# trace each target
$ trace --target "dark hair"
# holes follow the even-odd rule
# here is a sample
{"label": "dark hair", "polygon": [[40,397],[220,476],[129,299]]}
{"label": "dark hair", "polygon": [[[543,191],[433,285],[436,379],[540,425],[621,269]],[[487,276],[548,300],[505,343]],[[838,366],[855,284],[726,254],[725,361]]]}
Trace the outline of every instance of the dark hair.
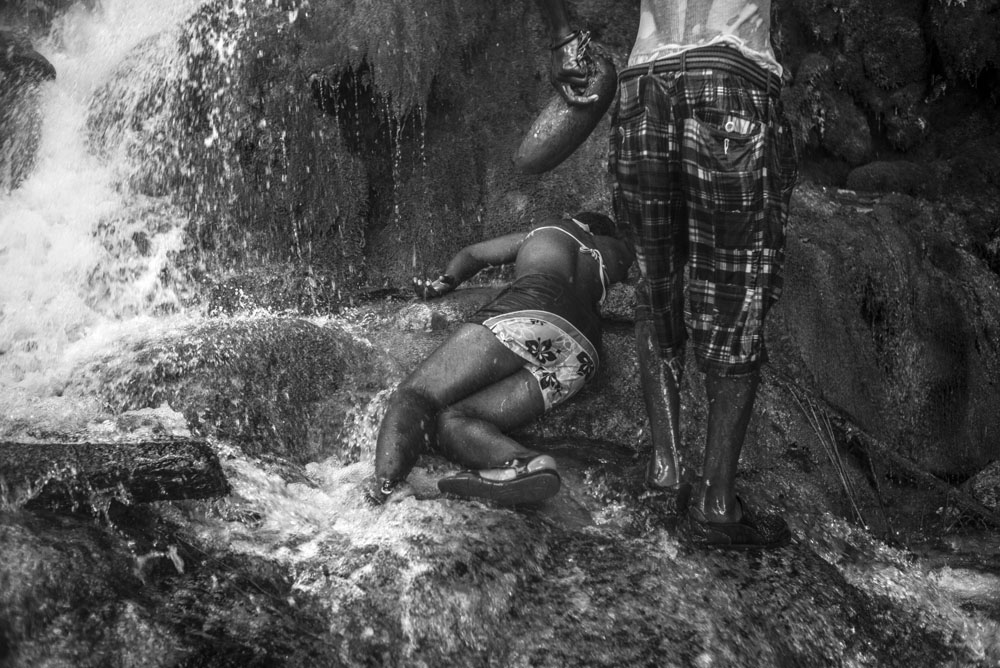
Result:
{"label": "dark hair", "polygon": [[584,211],[573,214],[572,218],[588,226],[591,232],[596,235],[607,236],[618,239],[622,236],[617,224],[613,219],[606,215],[590,211]]}

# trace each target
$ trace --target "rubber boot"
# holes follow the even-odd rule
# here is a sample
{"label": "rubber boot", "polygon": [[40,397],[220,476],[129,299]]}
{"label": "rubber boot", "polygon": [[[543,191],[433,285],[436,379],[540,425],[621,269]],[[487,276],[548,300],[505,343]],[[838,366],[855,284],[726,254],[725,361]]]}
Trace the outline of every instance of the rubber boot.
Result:
{"label": "rubber boot", "polygon": [[759,372],[744,375],[729,377],[706,373],[705,384],[708,402],[708,422],[703,477],[694,496],[695,507],[710,519],[737,520],[740,510],[735,497],[735,482],[739,460],[751,416],[759,382]]}
{"label": "rubber boot", "polygon": [[704,476],[682,525],[682,532],[691,543],[713,548],[728,549],[771,549],[781,547],[790,542],[792,534],[785,520],[777,514],[751,511],[735,493],[735,481],[739,458],[745,439],[759,382],[759,373],[729,378],[707,373],[705,380],[709,403],[708,429]]}
{"label": "rubber boot", "polygon": [[660,357],[652,322],[648,320],[637,320],[635,327],[640,376],[646,411],[650,425],[652,452],[647,468],[646,481],[649,486],[656,488],[674,488],[681,482],[680,439],[680,395],[679,391],[680,375],[679,361],[667,362]]}

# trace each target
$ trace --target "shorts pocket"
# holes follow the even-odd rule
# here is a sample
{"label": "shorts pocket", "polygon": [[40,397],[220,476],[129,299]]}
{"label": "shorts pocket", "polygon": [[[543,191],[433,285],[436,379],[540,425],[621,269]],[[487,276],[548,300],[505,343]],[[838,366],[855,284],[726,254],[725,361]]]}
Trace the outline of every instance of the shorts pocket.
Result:
{"label": "shorts pocket", "polygon": [[690,196],[694,203],[708,211],[743,212],[758,209],[763,203],[764,125],[754,118],[715,109],[700,109],[686,122],[682,150]]}

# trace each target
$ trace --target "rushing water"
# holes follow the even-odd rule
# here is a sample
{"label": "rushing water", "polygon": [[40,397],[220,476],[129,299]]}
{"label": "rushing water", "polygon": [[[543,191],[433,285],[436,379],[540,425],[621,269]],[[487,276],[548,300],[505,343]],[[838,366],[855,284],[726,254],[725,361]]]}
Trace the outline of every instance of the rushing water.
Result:
{"label": "rushing water", "polygon": [[[98,333],[107,323],[148,313],[177,302],[177,296],[158,279],[171,254],[181,248],[186,220],[166,204],[131,193],[121,177],[130,167],[125,156],[97,157],[86,129],[92,97],[139,42],[166,29],[175,29],[199,2],[189,0],[165,3],[150,3],[110,0],[100,3],[100,10],[91,12],[78,5],[57,21],[46,39],[36,42],[36,49],[51,61],[57,70],[56,81],[44,84],[41,96],[43,118],[38,160],[34,173],[13,192],[0,195],[0,270],[5,278],[0,284],[0,388],[46,386],[68,347]],[[136,234],[143,233],[143,253],[134,249]],[[137,92],[144,82],[135,81]]]}
{"label": "rushing water", "polygon": [[[785,557],[752,558],[690,557],[658,515],[656,500],[630,490],[631,470],[604,471],[599,463],[566,461],[565,489],[556,502],[535,513],[522,514],[439,498],[434,482],[447,464],[430,458],[415,469],[404,492],[381,512],[365,506],[358,491],[371,466],[372,444],[389,387],[350,412],[343,451],[357,452],[360,462],[334,457],[298,468],[263,463],[225,442],[214,442],[235,491],[227,500],[162,506],[163,515],[182,526],[182,540],[127,553],[142,584],[152,580],[150,564],[163,560],[169,577],[202,572],[191,601],[159,592],[163,624],[151,623],[139,601],[155,594],[126,592],[135,622],[118,621],[121,647],[88,641],[85,621],[67,633],[80,645],[52,660],[42,642],[29,650],[57,665],[101,665],[104,657],[174,666],[191,646],[252,647],[292,665],[370,664],[427,665],[434,659],[460,665],[755,665],[763,665],[820,642],[827,665],[880,665],[879,639],[905,643],[910,623],[933,630],[980,665],[1000,665],[998,574],[967,564],[915,560],[832,517],[799,518],[795,527],[801,538]],[[131,63],[136,96],[144,84],[142,72],[181,71],[167,39],[201,3],[196,1],[103,0],[98,11],[73,8],[36,47],[55,65],[59,77],[44,86],[42,141],[36,171],[12,193],[0,195],[0,400],[7,425],[32,420],[55,431],[115,434],[113,428],[94,423],[103,410],[92,397],[62,395],[76,361],[114,352],[120,339],[180,328],[204,317],[184,310],[180,285],[162,279],[183,244],[187,218],[166,200],[130,190],[127,137],[105,137],[98,152],[85,126],[93,96],[140,44],[153,44],[143,62]],[[246,566],[211,569],[190,547],[278,565],[291,581],[286,591],[225,587],[224,581]],[[162,405],[148,417],[173,436],[189,436],[183,416]],[[850,608],[855,624],[886,625],[852,641],[858,631],[841,619]],[[25,566],[25,588],[48,581]],[[201,618],[191,612],[213,597],[221,597]],[[345,327],[360,339],[367,322],[351,323]],[[1000,546],[987,541],[976,549],[995,556]],[[91,655],[81,664],[64,658],[86,650]],[[844,594],[848,584],[872,598]],[[203,648],[199,665],[216,665]],[[83,577],[99,577],[97,565]]]}

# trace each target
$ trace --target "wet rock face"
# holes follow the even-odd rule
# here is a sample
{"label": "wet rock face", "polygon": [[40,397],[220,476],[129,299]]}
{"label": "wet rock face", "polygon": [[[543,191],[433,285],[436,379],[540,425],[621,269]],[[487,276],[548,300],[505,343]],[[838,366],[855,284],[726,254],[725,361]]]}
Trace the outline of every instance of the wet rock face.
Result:
{"label": "wet rock face", "polygon": [[972,474],[994,458],[997,444],[989,435],[1000,427],[1000,416],[990,407],[1000,400],[994,380],[1000,368],[1000,353],[993,335],[1000,321],[996,276],[969,252],[973,236],[958,216],[902,195],[867,201],[849,193],[841,201],[824,202],[818,192],[803,186],[798,192],[789,241],[786,287],[771,330],[781,350],[771,358],[778,365],[789,365],[796,377],[810,378],[817,392],[851,415],[863,427],[894,444],[898,451],[937,474]]}
{"label": "wet rock face", "polygon": [[930,32],[934,39],[949,77],[955,79],[973,79],[991,66],[995,69],[1000,61],[1000,47],[996,38],[1000,31],[1000,4],[995,0],[968,0],[961,2],[953,0],[930,4]]}
{"label": "wet rock face", "polygon": [[207,445],[190,439],[155,442],[107,443],[12,442],[0,441],[0,480],[8,502],[16,507],[70,509],[90,508],[94,511],[109,499],[118,498],[130,502],[148,502],[165,499],[204,498],[228,494],[230,490],[214,453]]}
{"label": "wet rock face", "polygon": [[317,637],[331,624],[322,610],[293,588],[288,572],[267,559],[208,552],[205,545],[193,546],[168,522],[140,509],[119,508],[107,525],[82,518],[6,511],[0,512],[0,533],[5,557],[0,567],[0,618],[0,662],[18,668],[49,664],[94,667],[125,664],[165,668],[180,665],[337,665],[338,638],[332,633],[325,648]]}
{"label": "wet rock face", "polygon": [[[995,120],[996,108],[990,92],[996,73],[996,2],[890,2],[874,3],[845,0],[833,3],[798,0],[780,8],[781,27],[787,39],[781,55],[795,77],[785,94],[799,104],[788,105],[808,145],[818,150],[819,156],[832,156],[857,168],[869,161],[904,158],[921,163],[962,158],[964,151],[941,139],[963,124],[970,112],[981,107]],[[975,185],[956,180],[953,189],[971,193],[978,192]],[[814,64],[818,57],[830,65],[819,78]],[[960,112],[947,100],[965,98]],[[983,138],[995,135],[995,128],[983,133]],[[856,118],[868,119],[867,130]],[[983,169],[973,166],[969,171],[976,175]]]}
{"label": "wet rock face", "polygon": [[867,119],[862,110],[857,107],[853,99],[845,93],[829,87],[820,96],[820,104],[824,112],[824,124],[819,145],[834,156],[843,160],[848,164],[854,166],[863,164],[869,160],[873,151],[871,134]]}
{"label": "wet rock face", "polygon": [[855,168],[849,173],[845,184],[848,189],[863,192],[886,193],[892,192],[920,196],[937,195],[940,191],[940,186],[933,166],[924,166],[904,160],[898,161],[873,161]]}
{"label": "wet rock face", "polygon": [[56,72],[50,62],[34,50],[26,34],[22,31],[0,29],[0,192],[14,189],[29,175],[34,166],[40,136],[41,122],[38,97],[39,85],[43,82],[55,78]]}
{"label": "wet rock face", "polygon": [[4,83],[9,83],[6,77],[10,77],[13,81],[22,80],[50,80],[55,78],[56,71],[53,65],[43,56],[33,49],[29,38],[22,32],[11,30],[0,29],[0,71],[5,76]]}
{"label": "wet rock face", "polygon": [[80,5],[88,10],[92,10],[99,5],[99,0],[8,0],[0,9],[0,22],[11,24],[24,25],[35,31],[43,32],[49,28],[53,19],[74,5]]}
{"label": "wet rock face", "polygon": [[928,73],[927,62],[927,46],[918,21],[910,16],[890,15],[880,22],[879,31],[880,38],[865,45],[862,53],[865,75],[878,87],[889,90],[898,89],[913,82],[925,82]]}
{"label": "wet rock face", "polygon": [[346,416],[398,374],[392,359],[376,354],[367,343],[336,327],[328,328],[299,319],[232,317],[134,338],[125,350],[85,365],[66,392],[97,392],[116,412],[167,404],[184,415],[195,432],[231,439],[253,455],[268,453],[301,463],[314,460],[323,454],[351,457],[341,450],[341,432]]}
{"label": "wet rock face", "polygon": [[[131,115],[136,145],[127,147],[142,167],[131,184],[149,195],[180,194],[195,215],[213,222],[199,227],[200,243],[221,256],[240,254],[249,235],[263,255],[304,257],[339,288],[357,282],[402,281],[415,270],[438,268],[461,244],[521,227],[542,216],[576,208],[609,208],[604,164],[607,158],[607,121],[556,171],[528,180],[512,172],[509,158],[551,92],[543,56],[546,38],[541,18],[530,9],[467,2],[460,9],[419,5],[371,13],[353,5],[330,1],[310,3],[289,14],[289,6],[251,3],[244,14],[218,3],[207,3],[185,30],[185,80],[150,82],[149,98],[135,109],[121,108],[123,87],[137,78],[127,65],[97,98],[92,136],[105,137],[105,119]],[[786,104],[804,142],[818,158],[831,161],[831,180],[842,186],[849,169],[885,157],[887,148],[917,162],[960,157],[969,152],[939,140],[945,118],[959,119],[986,94],[995,50],[995,5],[987,0],[930,3],[797,0],[775,4],[782,62],[794,76],[785,92],[795,104]],[[634,37],[632,9],[617,2],[578,3],[576,21],[589,28],[620,67]],[[234,59],[222,63],[212,45],[221,30],[236,33]],[[983,75],[972,99],[941,114],[942,101]],[[967,163],[989,186],[995,157]],[[66,2],[28,3],[53,17]],[[943,69],[926,54],[940,52],[955,65]],[[182,99],[166,103],[165,91],[178,88]],[[973,190],[972,180],[958,179],[952,185]],[[816,58],[825,63],[817,76]],[[216,125],[229,131],[212,135]]]}
{"label": "wet rock face", "polygon": [[[639,492],[631,470],[602,465],[577,468],[565,466],[567,484],[556,501],[542,508],[513,511],[426,494],[400,498],[377,510],[350,501],[361,467],[314,469],[323,479],[307,496],[258,472],[239,487],[245,504],[261,512],[252,522],[223,517],[235,498],[208,505],[117,508],[101,524],[73,517],[0,512],[0,537],[6,550],[0,568],[0,612],[7,623],[0,629],[4,664],[19,668],[59,662],[76,666],[277,665],[474,665],[591,666],[657,665],[665,655],[685,666],[720,663],[738,668],[767,665],[936,667],[942,665],[990,665],[1000,648],[981,644],[995,626],[967,615],[930,585],[910,555],[894,552],[826,517],[805,513],[795,517],[797,540],[785,550],[764,554],[712,553],[679,543],[658,496]],[[294,502],[295,516],[280,516],[280,506]]]}
{"label": "wet rock face", "polygon": [[1000,460],[994,462],[981,471],[975,476],[965,483],[965,487],[969,488],[974,496],[985,505],[992,508],[1000,508]]}

